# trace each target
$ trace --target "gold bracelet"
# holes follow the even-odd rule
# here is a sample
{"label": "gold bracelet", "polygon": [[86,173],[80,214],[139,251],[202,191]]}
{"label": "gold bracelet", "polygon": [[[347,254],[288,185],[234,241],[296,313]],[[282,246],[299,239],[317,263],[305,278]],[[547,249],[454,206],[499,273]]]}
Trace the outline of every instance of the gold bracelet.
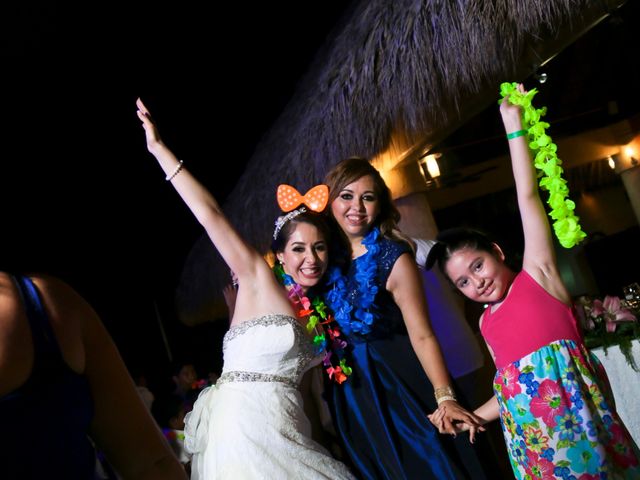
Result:
{"label": "gold bracelet", "polygon": [[457,401],[457,399],[453,396],[447,395],[446,395],[436,398],[437,405],[439,406],[442,402],[451,400],[453,401]]}
{"label": "gold bracelet", "polygon": [[436,401],[437,401],[438,405],[443,401],[448,400],[456,400],[455,393],[451,387],[447,385],[448,386],[439,387],[434,389],[434,393]]}

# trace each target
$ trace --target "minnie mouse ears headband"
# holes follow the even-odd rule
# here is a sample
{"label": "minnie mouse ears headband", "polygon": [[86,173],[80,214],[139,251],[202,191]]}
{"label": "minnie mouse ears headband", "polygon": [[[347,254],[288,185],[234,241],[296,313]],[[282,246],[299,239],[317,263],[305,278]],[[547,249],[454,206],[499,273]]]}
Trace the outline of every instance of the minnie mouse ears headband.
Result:
{"label": "minnie mouse ears headband", "polygon": [[[308,190],[306,194],[302,195],[293,187],[285,184],[280,184],[277,190],[277,201],[279,206],[283,212],[289,212],[285,215],[277,218],[275,224],[275,229],[273,235],[273,239],[275,240],[283,226],[289,221],[299,215],[307,211],[306,207],[315,212],[322,212],[328,203],[329,193],[328,186],[323,184],[318,185]],[[302,205],[302,207],[296,208]]]}
{"label": "minnie mouse ears headband", "polygon": [[329,190],[327,185],[321,184],[314,187],[307,191],[306,195],[301,195],[294,187],[284,184],[280,184],[277,190],[277,198],[278,204],[283,212],[288,212],[303,204],[313,211],[320,212],[325,208],[328,202],[329,194]]}

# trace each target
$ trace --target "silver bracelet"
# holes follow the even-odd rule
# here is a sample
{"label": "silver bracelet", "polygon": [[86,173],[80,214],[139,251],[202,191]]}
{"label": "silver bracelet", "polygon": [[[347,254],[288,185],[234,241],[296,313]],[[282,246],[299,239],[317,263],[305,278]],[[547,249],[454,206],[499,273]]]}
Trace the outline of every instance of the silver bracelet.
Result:
{"label": "silver bracelet", "polygon": [[179,162],[172,173],[167,175],[165,178],[166,181],[171,181],[174,177],[180,173],[183,167],[183,162],[181,159]]}

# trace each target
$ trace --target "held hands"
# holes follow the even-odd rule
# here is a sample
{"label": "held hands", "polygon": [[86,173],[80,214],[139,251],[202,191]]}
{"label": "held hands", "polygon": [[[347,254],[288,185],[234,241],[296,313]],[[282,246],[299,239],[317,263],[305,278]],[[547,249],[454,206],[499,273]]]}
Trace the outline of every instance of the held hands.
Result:
{"label": "held hands", "polygon": [[457,402],[449,400],[441,403],[438,408],[431,414],[428,417],[432,424],[437,428],[440,433],[447,433],[455,436],[459,432],[470,431],[470,441],[474,444],[476,432],[486,430],[482,425],[483,421],[479,416],[462,408]]}

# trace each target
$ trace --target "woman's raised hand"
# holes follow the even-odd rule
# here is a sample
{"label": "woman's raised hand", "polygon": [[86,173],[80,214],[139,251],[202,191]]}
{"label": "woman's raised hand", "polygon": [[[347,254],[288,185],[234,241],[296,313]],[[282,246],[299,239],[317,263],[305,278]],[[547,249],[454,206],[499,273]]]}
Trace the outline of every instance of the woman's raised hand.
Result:
{"label": "woman's raised hand", "polygon": [[159,132],[147,108],[139,97],[136,102],[138,108],[137,113],[138,118],[142,121],[142,125],[145,131],[147,147],[150,153],[154,154],[159,146],[162,145],[162,141],[160,137]]}

